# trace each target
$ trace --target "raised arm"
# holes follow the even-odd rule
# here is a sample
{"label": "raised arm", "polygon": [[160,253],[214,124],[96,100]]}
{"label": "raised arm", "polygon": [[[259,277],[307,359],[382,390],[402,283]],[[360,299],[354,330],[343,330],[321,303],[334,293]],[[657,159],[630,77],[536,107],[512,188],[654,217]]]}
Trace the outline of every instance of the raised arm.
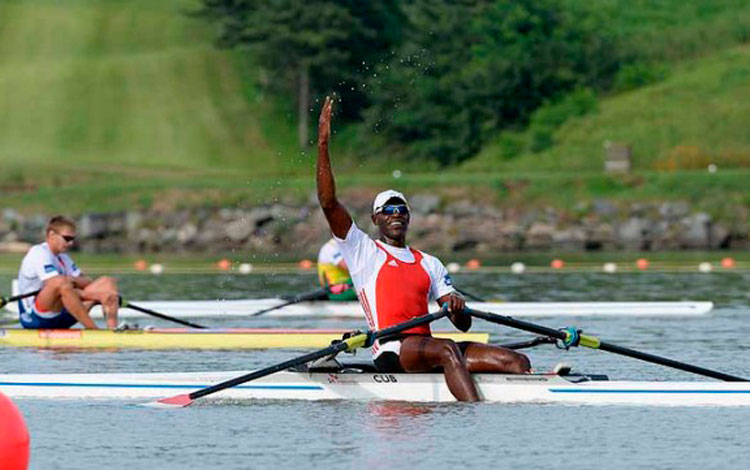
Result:
{"label": "raised arm", "polygon": [[331,120],[333,99],[326,97],[319,119],[318,138],[318,153],[316,173],[317,191],[318,199],[333,234],[340,239],[344,239],[352,224],[352,217],[336,197],[335,182],[331,166],[329,154],[329,145],[331,133]]}

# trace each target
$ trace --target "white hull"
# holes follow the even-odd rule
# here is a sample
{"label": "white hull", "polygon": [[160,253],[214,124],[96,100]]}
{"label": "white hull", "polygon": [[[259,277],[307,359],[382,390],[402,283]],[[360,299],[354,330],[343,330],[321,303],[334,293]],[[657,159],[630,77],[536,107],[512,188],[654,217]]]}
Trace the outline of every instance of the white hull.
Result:
{"label": "white hull", "polygon": [[[589,380],[581,376],[567,378],[555,375],[509,375],[479,374],[474,377],[484,401],[500,403],[609,404],[630,405],[703,406],[750,406],[750,383],[704,382],[641,382]],[[455,401],[445,384],[442,374],[404,374],[297,372],[285,371],[217,393],[200,401],[272,399],[307,400],[340,400],[376,401],[391,400],[417,402],[448,402]],[[88,374],[0,375],[0,391],[13,398],[151,400],[186,393],[247,373],[243,371],[221,372],[122,374]]]}
{"label": "white hull", "polygon": [[[604,317],[609,316],[686,316],[705,315],[713,309],[713,303],[706,301],[685,301],[681,302],[490,302],[467,302],[472,309],[517,317],[584,316]],[[132,301],[134,305],[180,318],[248,316],[257,311],[284,303],[278,299],[249,299],[243,300],[209,301]],[[289,317],[364,318],[360,305],[356,302],[319,301],[299,303],[263,314],[264,317]],[[125,308],[120,313],[120,318],[144,318],[145,314]],[[17,313],[17,303],[11,303],[6,308]],[[91,314],[101,316],[101,308],[95,307]]]}

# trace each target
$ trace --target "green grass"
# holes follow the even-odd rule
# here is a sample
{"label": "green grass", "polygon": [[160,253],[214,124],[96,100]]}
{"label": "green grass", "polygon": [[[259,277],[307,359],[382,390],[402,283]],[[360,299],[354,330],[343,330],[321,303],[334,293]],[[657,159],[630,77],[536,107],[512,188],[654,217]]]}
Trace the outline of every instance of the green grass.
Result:
{"label": "green grass", "polygon": [[608,141],[626,143],[632,146],[634,168],[645,170],[672,168],[705,168],[707,163],[714,162],[721,168],[733,168],[750,166],[750,133],[747,128],[750,117],[750,107],[746,106],[750,99],[750,47],[738,47],[677,67],[666,81],[602,100],[596,112],[568,121],[554,135],[555,145],[551,149],[538,153],[529,153],[508,159],[501,155],[499,141],[485,147],[479,156],[465,165],[467,172],[482,168],[492,168],[510,172],[525,171],[602,171],[604,159],[604,143]]}
{"label": "green grass", "polygon": [[[696,251],[675,252],[560,252],[516,253],[506,252],[489,254],[481,258],[482,267],[479,271],[463,270],[462,273],[481,272],[492,272],[509,273],[511,264],[518,261],[526,264],[529,272],[553,272],[557,274],[574,273],[583,271],[600,272],[604,263],[617,263],[618,272],[637,272],[636,259],[645,258],[650,262],[648,272],[696,272],[699,264],[705,262],[711,263],[716,272],[730,272],[747,273],[750,269],[750,253],[741,251],[704,252]],[[308,274],[312,279],[315,275],[314,269],[301,269],[298,265],[299,259],[289,255],[260,258],[232,253],[212,255],[194,254],[190,255],[160,254],[137,256],[73,253],[73,257],[85,272],[94,276],[128,274],[152,275],[149,270],[137,270],[134,266],[136,260],[143,259],[149,264],[156,263],[162,264],[164,275],[189,274],[239,275],[238,268],[241,263],[252,263],[252,275],[262,275],[288,273]],[[23,255],[0,254],[0,277],[15,277]],[[453,253],[435,253],[445,262],[457,262],[463,265],[469,259],[477,255],[457,255]],[[10,295],[10,279],[0,279],[0,291],[0,295]],[[217,261],[224,258],[231,260],[232,268],[228,271],[218,270]],[[556,258],[565,261],[565,270],[550,269],[550,262]],[[721,260],[726,257],[734,258],[736,266],[730,269],[721,268]]]}
{"label": "green grass", "polygon": [[[25,212],[71,213],[153,207],[166,209],[200,205],[250,206],[275,200],[306,201],[314,189],[313,170],[314,154],[297,149],[293,105],[272,99],[256,86],[259,74],[250,57],[241,51],[218,50],[212,46],[213,30],[206,22],[186,14],[197,6],[197,0],[6,0],[0,3],[0,207],[12,207]],[[741,40],[750,7],[740,0],[649,1],[602,0],[601,6],[611,12],[611,25],[622,37],[637,38],[654,49],[649,56],[673,59],[691,52],[703,58],[671,67],[667,80],[642,89],[601,100],[598,112],[566,123],[555,135],[556,145],[547,151],[506,160],[500,157],[495,141],[461,169],[435,172],[399,160],[397,155],[372,155],[365,161],[350,157],[346,149],[354,143],[351,130],[336,126],[332,151],[339,181],[344,191],[376,190],[390,185],[409,192],[435,192],[447,196],[492,200],[508,207],[535,204],[571,208],[600,197],[629,201],[684,199],[719,215],[728,202],[750,205],[746,190],[750,171],[724,172],[724,168],[750,166],[750,107],[744,106],[750,98],[750,48],[720,49]],[[603,141],[629,142],[633,147],[637,173],[626,178],[602,175]],[[655,37],[678,36],[685,51],[669,54]],[[719,163],[719,172],[712,175],[700,170],[707,159]],[[690,171],[654,172],[673,163]],[[405,173],[398,181],[389,175],[396,167]]]}
{"label": "green grass", "polygon": [[80,0],[63,2],[16,0],[0,3],[0,161],[7,179],[22,181],[19,186],[88,181],[110,178],[115,186],[122,170],[141,169],[189,178],[194,171],[234,170],[250,175],[284,174],[295,170],[300,161],[287,144],[291,126],[268,125],[262,120],[272,107],[254,87],[252,78],[258,75],[241,52],[217,50],[212,46],[212,32],[205,21],[186,14],[198,4],[193,0],[150,1]]}

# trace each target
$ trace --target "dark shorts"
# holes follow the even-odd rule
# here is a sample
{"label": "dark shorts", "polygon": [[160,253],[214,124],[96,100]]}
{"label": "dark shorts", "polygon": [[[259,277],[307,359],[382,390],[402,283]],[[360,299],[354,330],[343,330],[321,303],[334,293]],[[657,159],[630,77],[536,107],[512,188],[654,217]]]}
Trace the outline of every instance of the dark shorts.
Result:
{"label": "dark shorts", "polygon": [[385,351],[378,356],[374,361],[375,370],[380,373],[402,373],[404,371],[400,363],[399,355],[391,351]]}
{"label": "dark shorts", "polygon": [[[374,360],[374,364],[377,371],[381,373],[401,373],[405,372],[400,363],[399,355],[391,351],[384,351]],[[456,342],[462,354],[464,353],[471,342]],[[384,342],[395,341],[401,341],[410,335],[398,335]]]}
{"label": "dark shorts", "polygon": [[49,318],[41,316],[33,310],[27,312],[19,302],[19,320],[23,328],[30,329],[69,329],[78,322],[69,312],[64,309],[58,314],[56,316]]}

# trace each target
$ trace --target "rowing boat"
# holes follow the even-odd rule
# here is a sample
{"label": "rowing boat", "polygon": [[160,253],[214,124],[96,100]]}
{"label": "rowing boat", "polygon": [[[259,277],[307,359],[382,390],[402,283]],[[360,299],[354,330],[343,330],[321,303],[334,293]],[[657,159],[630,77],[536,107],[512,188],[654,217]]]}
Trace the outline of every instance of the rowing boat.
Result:
{"label": "rowing boat", "polygon": [[[669,382],[647,381],[611,381],[604,375],[567,375],[545,374],[519,375],[477,374],[473,376],[484,401],[502,403],[613,404],[625,405],[718,406],[750,406],[750,382]],[[348,368],[344,370],[309,372],[284,371],[218,392],[207,401],[284,399],[303,400],[347,400],[372,401],[393,400],[415,402],[455,402],[446,385],[442,374],[383,374],[361,369]],[[0,392],[14,398],[57,399],[102,399],[135,400],[160,398],[176,393],[187,393],[247,373],[247,371],[227,371],[221,372],[101,374],[32,374],[0,375]]]}
{"label": "rowing boat", "polygon": [[[140,349],[253,349],[290,348],[319,349],[330,345],[333,340],[341,339],[346,330],[336,329],[290,329],[238,328],[212,329],[164,328],[119,331],[74,329],[58,330],[29,330],[14,328],[0,329],[0,346],[11,347],[101,349],[135,348]],[[435,337],[450,338],[456,341],[470,341],[488,343],[489,333],[434,332]]]}
{"label": "rowing boat", "polygon": [[[579,316],[689,316],[705,315],[713,309],[713,303],[709,301],[678,301],[674,302],[466,302],[471,309],[518,317]],[[138,306],[179,318],[242,316],[250,316],[254,312],[283,304],[284,300],[273,298],[268,299],[179,301],[132,301]],[[365,318],[358,302],[313,301],[294,304],[269,312],[263,316],[272,317]],[[120,318],[142,318],[147,315],[137,311],[125,308],[120,311]],[[13,303],[5,307],[17,314],[17,304]],[[101,309],[95,306],[91,314],[101,315]]]}

